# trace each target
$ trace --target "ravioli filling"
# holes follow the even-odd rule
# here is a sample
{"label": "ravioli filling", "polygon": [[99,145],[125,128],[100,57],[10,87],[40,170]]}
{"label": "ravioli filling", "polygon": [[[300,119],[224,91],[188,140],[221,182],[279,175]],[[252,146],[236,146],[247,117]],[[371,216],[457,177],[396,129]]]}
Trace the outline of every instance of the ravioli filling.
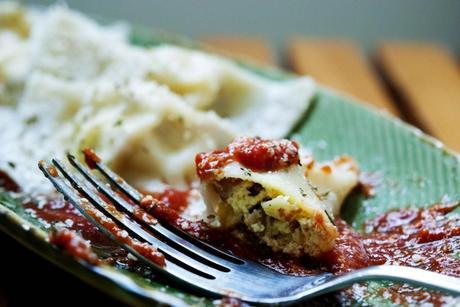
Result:
{"label": "ravioli filling", "polygon": [[218,206],[223,206],[227,208],[219,208],[218,211],[232,214],[233,218],[229,219],[228,216],[220,216],[220,220],[225,221],[222,226],[229,227],[236,222],[241,222],[264,243],[273,250],[297,256],[305,255],[316,256],[333,248],[335,239],[337,235],[337,231],[325,211],[304,211],[287,196],[273,189],[265,189],[262,185],[250,181],[235,179],[224,179],[212,183],[212,188],[222,199]]}

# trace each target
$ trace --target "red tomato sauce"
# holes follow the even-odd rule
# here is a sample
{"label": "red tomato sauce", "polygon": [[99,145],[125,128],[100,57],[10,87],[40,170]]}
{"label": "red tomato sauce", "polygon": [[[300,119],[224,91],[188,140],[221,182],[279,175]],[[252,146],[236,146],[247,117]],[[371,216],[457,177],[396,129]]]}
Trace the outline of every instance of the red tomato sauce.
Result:
{"label": "red tomato sauce", "polygon": [[457,255],[460,250],[460,217],[446,215],[456,207],[450,206],[435,205],[427,209],[401,209],[385,213],[366,223],[364,234],[356,232],[345,221],[338,219],[336,223],[340,232],[335,249],[323,256],[323,261],[329,265],[331,272],[340,273],[371,265],[390,264],[410,266],[460,277],[460,259]]}
{"label": "red tomato sauce", "polygon": [[259,138],[238,138],[231,143],[223,150],[217,150],[207,153],[200,153],[196,155],[195,160],[198,176],[202,179],[208,179],[214,176],[221,168],[230,163],[234,162],[238,162],[243,166],[255,172],[262,172],[275,171],[299,163],[299,146],[295,141],[287,140],[266,140]]}
{"label": "red tomato sauce", "polygon": [[91,247],[90,242],[85,240],[74,231],[63,228],[58,230],[52,231],[50,235],[50,242],[55,245],[75,256],[76,258],[85,260],[85,261],[95,265],[99,264],[100,261],[98,257],[93,251]]}
{"label": "red tomato sauce", "polygon": [[101,160],[100,158],[93,149],[89,148],[85,148],[82,152],[83,152],[85,161],[89,168],[94,169],[96,168],[96,164],[100,162],[101,162]]}
{"label": "red tomato sauce", "polygon": [[109,240],[105,236],[101,234],[99,230],[93,225],[75,208],[68,202],[63,200],[56,195],[53,196],[45,197],[37,203],[35,202],[28,202],[23,205],[29,213],[37,218],[46,225],[61,225],[71,230],[77,231],[85,238],[91,238],[93,242],[103,242]]}
{"label": "red tomato sauce", "polygon": [[20,188],[14,180],[10,177],[9,177],[7,173],[1,170],[0,171],[0,187],[3,187],[5,190],[13,192],[20,192],[21,189]]}
{"label": "red tomato sauce", "polygon": [[188,207],[189,201],[190,189],[184,190],[179,190],[171,188],[166,188],[163,192],[147,193],[152,195],[153,197],[162,202],[164,206],[166,206],[171,209],[180,214]]}
{"label": "red tomato sauce", "polygon": [[[156,216],[162,216],[163,221],[174,225],[198,237],[244,258],[257,261],[282,273],[303,276],[325,271],[340,274],[368,266],[385,264],[402,265],[420,268],[453,276],[460,277],[460,217],[455,215],[446,215],[457,206],[441,205],[436,205],[429,208],[415,209],[399,209],[380,215],[366,223],[362,232],[356,231],[343,220],[338,217],[335,222],[340,232],[334,249],[318,258],[314,259],[307,257],[297,258],[282,254],[273,252],[266,247],[254,243],[258,240],[249,233],[245,233],[246,239],[243,241],[232,235],[233,231],[245,232],[244,228],[227,231],[211,228],[203,222],[192,222],[184,220],[179,214],[175,214],[170,208],[158,206],[151,212]],[[405,304],[431,303],[435,305],[443,304],[445,296],[441,293],[429,291],[407,285],[393,285],[379,290],[379,295],[390,298],[394,302]],[[339,296],[353,296],[356,289],[339,292]],[[361,290],[362,294],[366,296],[366,289]],[[360,285],[354,287],[365,287]]]}
{"label": "red tomato sauce", "polygon": [[[188,191],[178,191],[168,189],[161,193],[154,193],[154,201],[141,204],[142,210],[141,218],[147,213],[164,223],[170,223],[187,232],[242,257],[255,260],[280,272],[303,276],[322,271],[326,271],[341,274],[356,269],[372,265],[389,264],[412,266],[453,276],[460,277],[460,216],[449,214],[456,206],[438,205],[422,209],[399,209],[382,214],[367,222],[359,233],[338,217],[335,222],[340,232],[334,249],[316,259],[305,257],[297,258],[270,251],[267,247],[257,244],[257,239],[243,229],[223,230],[212,228],[202,221],[193,222],[183,218],[181,214],[188,204]],[[100,259],[142,273],[141,263],[129,259],[126,252],[121,249],[89,222],[74,208],[68,203],[55,196],[51,196],[38,203],[29,202],[24,204],[26,211],[46,223],[51,224],[61,223],[91,242],[92,246],[103,246],[104,253],[94,250]],[[431,303],[435,305],[443,304],[445,297],[442,293],[429,291],[405,285],[394,284],[380,289],[377,295],[388,298],[394,303],[409,304]],[[351,289],[339,292],[338,297],[365,296],[367,292],[366,285],[356,285]],[[17,190],[17,185],[8,177],[0,173],[0,186],[7,189]],[[64,233],[54,240],[57,245],[67,246],[72,238]],[[139,251],[147,256],[160,257],[152,250],[139,243]],[[233,235],[235,231],[244,233],[245,241]],[[76,246],[83,247],[78,240]]]}

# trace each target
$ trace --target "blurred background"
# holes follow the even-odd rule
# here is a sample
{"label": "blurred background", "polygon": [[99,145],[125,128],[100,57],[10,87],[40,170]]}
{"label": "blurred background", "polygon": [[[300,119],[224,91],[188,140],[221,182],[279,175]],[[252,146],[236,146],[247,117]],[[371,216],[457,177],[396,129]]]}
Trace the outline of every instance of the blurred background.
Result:
{"label": "blurred background", "polygon": [[[237,56],[312,76],[321,83],[356,97],[363,101],[386,111],[438,138],[455,150],[460,150],[460,130],[457,124],[460,117],[460,77],[458,56],[460,52],[460,0],[387,0],[383,1],[341,0],[292,0],[288,1],[266,0],[197,0],[191,1],[171,0],[167,1],[149,0],[66,0],[58,3],[65,3],[72,8],[97,16],[103,16],[117,20],[122,19],[137,24],[178,33],[200,40],[216,48]],[[22,2],[41,5],[56,3],[56,1],[37,0]]]}
{"label": "blurred background", "polygon": [[[344,37],[354,39],[369,50],[382,39],[433,40],[444,44],[460,52],[460,0],[387,0],[383,1],[369,0],[290,0],[286,1],[274,0],[196,0],[192,1],[170,0],[166,1],[150,0],[64,0],[71,7],[90,13],[103,15],[180,33],[197,38],[211,34],[253,35],[271,41],[279,51],[289,38],[299,34],[317,37]],[[51,4],[57,1],[42,0],[22,1],[26,3]]]}

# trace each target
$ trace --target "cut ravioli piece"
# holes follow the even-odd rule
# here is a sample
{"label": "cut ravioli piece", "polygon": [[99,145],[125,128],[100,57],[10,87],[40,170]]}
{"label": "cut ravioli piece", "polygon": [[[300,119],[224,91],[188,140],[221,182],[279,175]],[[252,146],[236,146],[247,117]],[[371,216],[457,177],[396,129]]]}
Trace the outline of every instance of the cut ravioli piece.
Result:
{"label": "cut ravioli piece", "polygon": [[315,162],[314,158],[310,155],[304,155],[301,160],[305,175],[317,189],[317,191],[322,199],[328,206],[329,212],[332,212],[336,217],[339,213],[342,205],[347,195],[358,185],[359,179],[359,169],[355,160],[348,156],[344,155],[337,158],[329,162]]}
{"label": "cut ravioli piece", "polygon": [[304,176],[303,171],[299,163],[298,146],[295,142],[286,140],[274,141],[269,141],[256,138],[240,138],[222,150],[199,154],[196,158],[197,173],[201,180],[201,190],[209,211],[217,215],[222,226],[226,228],[242,223],[263,242],[274,250],[297,256],[305,255],[318,256],[332,249],[338,233],[333,221],[332,213],[327,212],[328,207],[316,193],[315,189]]}

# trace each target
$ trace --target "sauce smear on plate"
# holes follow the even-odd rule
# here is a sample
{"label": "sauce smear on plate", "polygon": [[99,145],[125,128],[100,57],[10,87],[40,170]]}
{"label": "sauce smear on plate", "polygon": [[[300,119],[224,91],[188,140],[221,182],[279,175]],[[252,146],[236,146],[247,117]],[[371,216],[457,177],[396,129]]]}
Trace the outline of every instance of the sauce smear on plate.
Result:
{"label": "sauce smear on plate", "polygon": [[[460,215],[450,214],[458,205],[436,205],[429,208],[411,209],[399,209],[382,214],[367,222],[361,232],[356,231],[339,217],[335,222],[340,233],[334,249],[318,258],[297,258],[273,252],[261,245],[253,243],[257,240],[248,233],[246,242],[234,236],[232,231],[212,228],[203,221],[190,221],[180,216],[188,204],[189,191],[177,191],[173,189],[167,189],[162,193],[151,193],[156,199],[154,203],[144,204],[143,209],[162,222],[169,223],[202,239],[226,249],[237,255],[255,260],[283,273],[299,275],[307,275],[322,271],[327,271],[340,274],[356,269],[373,265],[388,264],[403,265],[420,268],[453,276],[460,277]],[[139,262],[129,260],[126,252],[123,252],[67,202],[57,197],[50,197],[40,203],[27,202],[23,205],[27,212],[49,226],[58,224],[78,233],[93,245],[106,247],[104,259],[109,259],[114,263],[127,265],[130,270],[138,271]],[[379,295],[389,298],[394,302],[409,304],[416,303],[431,303],[436,305],[445,302],[443,294],[403,285],[391,285],[378,289]],[[7,190],[17,191],[17,185],[4,173],[0,173],[0,186]],[[366,286],[356,285],[351,289],[340,292],[342,296],[352,296],[359,292],[361,297],[367,293]],[[60,236],[56,242],[62,241]]]}

